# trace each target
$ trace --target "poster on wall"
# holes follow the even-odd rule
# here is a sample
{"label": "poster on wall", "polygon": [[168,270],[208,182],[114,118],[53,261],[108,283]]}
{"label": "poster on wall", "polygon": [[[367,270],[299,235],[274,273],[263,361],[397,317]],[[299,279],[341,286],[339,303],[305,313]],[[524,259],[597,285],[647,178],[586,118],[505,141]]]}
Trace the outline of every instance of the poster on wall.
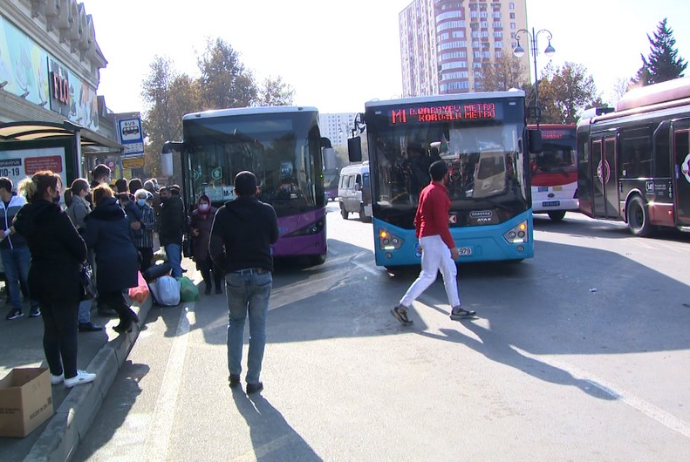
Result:
{"label": "poster on wall", "polygon": [[63,185],[63,190],[68,186],[65,168],[65,149],[62,147],[49,147],[36,149],[16,150],[0,151],[0,177],[6,177],[10,179],[16,189],[20,181],[42,170],[50,170],[57,174],[61,177]]}

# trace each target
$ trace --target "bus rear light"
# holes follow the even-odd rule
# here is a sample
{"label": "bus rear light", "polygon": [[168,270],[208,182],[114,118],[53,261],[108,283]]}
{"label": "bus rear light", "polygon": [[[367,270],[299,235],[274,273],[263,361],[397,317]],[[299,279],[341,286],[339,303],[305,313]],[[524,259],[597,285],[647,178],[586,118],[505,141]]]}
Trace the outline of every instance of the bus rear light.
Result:
{"label": "bus rear light", "polygon": [[509,232],[504,233],[504,237],[507,242],[515,244],[523,244],[527,242],[528,238],[527,228],[528,228],[527,222],[521,222],[521,223],[508,231]]}

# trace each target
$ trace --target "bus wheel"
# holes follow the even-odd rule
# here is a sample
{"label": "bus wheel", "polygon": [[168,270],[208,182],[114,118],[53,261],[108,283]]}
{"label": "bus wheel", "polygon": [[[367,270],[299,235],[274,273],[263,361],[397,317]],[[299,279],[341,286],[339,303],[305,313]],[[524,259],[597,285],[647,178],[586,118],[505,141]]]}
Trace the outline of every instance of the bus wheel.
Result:
{"label": "bus wheel", "polygon": [[552,212],[548,212],[548,215],[551,220],[556,222],[560,222],[564,217],[566,213],[566,211],[550,211]]}
{"label": "bus wheel", "polygon": [[326,260],[326,254],[321,254],[319,255],[314,255],[309,257],[310,262],[312,266],[316,266],[324,264]]}
{"label": "bus wheel", "polygon": [[627,208],[627,216],[628,226],[632,234],[636,236],[645,237],[650,236],[652,232],[651,226],[649,222],[649,212],[647,207],[639,196],[635,196],[629,201]]}
{"label": "bus wheel", "polygon": [[342,204],[341,205],[341,215],[344,220],[347,220],[349,215],[349,212],[347,212]]}

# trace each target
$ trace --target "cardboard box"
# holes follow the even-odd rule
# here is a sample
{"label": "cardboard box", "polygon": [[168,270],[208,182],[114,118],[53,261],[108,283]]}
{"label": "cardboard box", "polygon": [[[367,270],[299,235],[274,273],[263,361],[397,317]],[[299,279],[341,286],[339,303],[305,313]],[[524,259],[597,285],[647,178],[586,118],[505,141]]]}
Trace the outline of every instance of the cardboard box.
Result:
{"label": "cardboard box", "polygon": [[0,381],[0,436],[7,437],[25,437],[54,414],[50,378],[50,371],[46,368],[15,368]]}

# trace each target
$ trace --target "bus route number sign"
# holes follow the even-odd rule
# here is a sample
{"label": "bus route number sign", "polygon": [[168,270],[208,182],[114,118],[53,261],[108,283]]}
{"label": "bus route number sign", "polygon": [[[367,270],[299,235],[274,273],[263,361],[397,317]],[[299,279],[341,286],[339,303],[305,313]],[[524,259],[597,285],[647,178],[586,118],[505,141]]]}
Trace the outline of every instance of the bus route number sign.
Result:
{"label": "bus route number sign", "polygon": [[454,104],[446,104],[430,105],[391,109],[390,114],[390,124],[397,125],[409,123],[431,123],[455,121],[472,121],[493,120],[497,119],[497,107],[496,103],[482,102],[472,102],[474,103]]}

